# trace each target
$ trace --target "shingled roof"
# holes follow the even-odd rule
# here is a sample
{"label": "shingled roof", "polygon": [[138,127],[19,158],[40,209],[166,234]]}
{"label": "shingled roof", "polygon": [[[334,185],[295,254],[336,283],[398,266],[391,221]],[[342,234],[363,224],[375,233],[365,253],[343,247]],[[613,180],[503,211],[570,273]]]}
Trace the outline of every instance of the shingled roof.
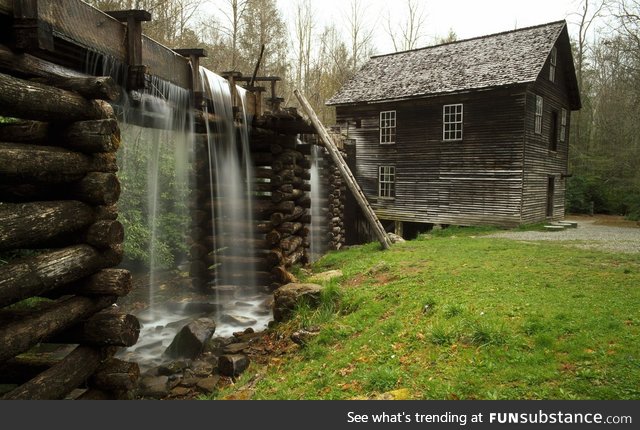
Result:
{"label": "shingled roof", "polygon": [[[326,105],[338,105],[387,101],[420,97],[533,82],[537,79],[556,41],[564,34],[568,46],[568,37],[565,20],[552,23],[419,49],[372,57],[354,77],[349,81],[328,101]],[[575,76],[570,48],[567,48],[571,74],[575,82]],[[572,105],[580,107],[577,85],[573,95]]]}

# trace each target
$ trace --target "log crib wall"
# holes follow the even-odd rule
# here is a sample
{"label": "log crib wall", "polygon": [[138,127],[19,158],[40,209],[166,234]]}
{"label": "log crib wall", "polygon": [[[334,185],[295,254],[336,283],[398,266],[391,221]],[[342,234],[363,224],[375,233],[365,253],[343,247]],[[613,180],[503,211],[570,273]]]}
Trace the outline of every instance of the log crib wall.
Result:
{"label": "log crib wall", "polygon": [[[117,176],[116,154],[120,141],[120,131],[110,102],[119,94],[110,77],[83,77],[49,72],[62,69],[54,65],[44,69],[40,59],[37,68],[30,68],[28,54],[14,54],[0,44],[0,116],[11,119],[0,125],[0,253],[0,383],[0,399],[122,398],[135,385],[139,372],[137,364],[124,362],[113,357],[119,347],[134,345],[138,340],[139,324],[135,316],[122,314],[114,304],[131,290],[131,276],[128,271],[114,268],[121,262],[124,232],[115,207],[121,190]],[[62,352],[57,345],[67,345]]]}

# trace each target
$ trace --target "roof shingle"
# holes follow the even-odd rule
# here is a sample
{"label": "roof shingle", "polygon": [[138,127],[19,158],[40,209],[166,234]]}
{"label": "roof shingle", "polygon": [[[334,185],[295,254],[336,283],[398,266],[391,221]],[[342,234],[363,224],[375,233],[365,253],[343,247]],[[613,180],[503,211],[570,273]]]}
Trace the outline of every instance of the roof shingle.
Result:
{"label": "roof shingle", "polygon": [[565,20],[547,24],[420,49],[373,57],[326,104],[334,105],[402,99],[524,83],[535,82],[545,63],[552,48],[566,25]]}

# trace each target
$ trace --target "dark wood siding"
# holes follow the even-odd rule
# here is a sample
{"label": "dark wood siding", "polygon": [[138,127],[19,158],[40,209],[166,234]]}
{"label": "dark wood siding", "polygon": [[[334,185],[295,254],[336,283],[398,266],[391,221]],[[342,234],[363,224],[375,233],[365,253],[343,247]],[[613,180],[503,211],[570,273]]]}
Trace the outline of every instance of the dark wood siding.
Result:
{"label": "dark wood siding", "polygon": [[[558,50],[558,66],[555,83],[549,81],[549,64],[548,60],[537,82],[528,89],[527,96],[525,119],[525,147],[522,222],[527,223],[533,223],[549,220],[561,220],[565,214],[566,179],[569,145],[570,110],[564,76],[566,72],[565,61],[561,57],[561,50]],[[561,109],[567,110],[567,128],[564,143],[558,139],[556,151],[551,151],[549,143],[552,126],[552,112],[558,112],[558,132],[560,129]],[[544,101],[542,134],[535,134],[534,128],[536,101],[536,95],[542,96]],[[555,177],[555,184],[553,216],[547,218],[547,190],[549,177]]]}
{"label": "dark wood siding", "polygon": [[[382,219],[430,223],[465,225],[491,225],[510,226],[520,224],[523,172],[523,128],[526,94],[525,88],[511,88],[419,100],[360,106],[342,106],[337,108],[337,123],[349,123],[349,137],[355,139],[357,147],[356,176],[374,209]],[[463,103],[464,107],[463,141],[442,141],[442,114],[443,104]],[[379,145],[379,111],[396,110],[397,136],[395,145]],[[378,168],[382,165],[396,166],[396,197],[392,200],[378,198]]]}

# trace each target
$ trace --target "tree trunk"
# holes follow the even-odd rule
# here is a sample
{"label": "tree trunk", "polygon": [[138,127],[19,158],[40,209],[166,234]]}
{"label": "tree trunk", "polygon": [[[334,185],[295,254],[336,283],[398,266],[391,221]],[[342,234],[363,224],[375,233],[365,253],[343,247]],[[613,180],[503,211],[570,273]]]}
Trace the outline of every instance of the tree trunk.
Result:
{"label": "tree trunk", "polygon": [[56,298],[65,295],[100,296],[112,296],[123,297],[127,295],[131,292],[133,287],[131,273],[126,269],[107,268],[83,279],[53,290],[46,296]]}
{"label": "tree trunk", "polygon": [[99,221],[90,226],[88,230],[84,236],[87,243],[100,249],[112,247],[111,246],[123,243],[124,237],[124,227],[119,221],[115,220],[113,221]]}
{"label": "tree trunk", "polygon": [[138,364],[123,361],[115,358],[111,358],[102,364],[90,378],[89,383],[91,387],[106,391],[126,391],[133,390],[136,386],[140,374],[140,370]]}
{"label": "tree trunk", "polygon": [[101,205],[111,205],[117,203],[121,190],[120,183],[115,174],[111,173],[90,172],[81,180],[71,186],[72,195],[86,202]]}
{"label": "tree trunk", "polygon": [[280,241],[280,246],[282,250],[285,255],[290,255],[300,247],[303,241],[303,238],[299,236],[290,236]]}
{"label": "tree trunk", "polygon": [[3,90],[0,94],[0,115],[28,119],[62,122],[70,122],[86,120],[114,118],[115,116],[113,109],[108,102],[99,100],[89,100],[75,93],[68,91],[12,77],[4,74],[0,74],[0,86]]}
{"label": "tree trunk", "polygon": [[93,76],[85,77],[62,77],[40,78],[32,79],[31,82],[38,82],[47,85],[74,92],[87,99],[98,99],[110,101],[116,101],[120,95],[120,91],[113,78],[106,76],[97,77]]}
{"label": "tree trunk", "polygon": [[21,143],[40,144],[45,144],[48,140],[50,127],[48,123],[36,121],[22,121],[15,123],[10,123],[0,124],[0,141],[5,142]]}
{"label": "tree trunk", "polygon": [[7,400],[49,400],[62,399],[70,392],[85,382],[95,371],[108,354],[105,349],[79,346],[57,364],[26,383],[6,394],[2,399]]}
{"label": "tree trunk", "polygon": [[[0,362],[4,361],[26,351],[44,339],[54,336],[81,320],[115,303],[116,297],[106,296],[96,298],[76,297],[60,300],[52,305],[27,315],[16,315],[16,319],[0,326],[0,343],[3,347],[0,351]],[[9,312],[5,312],[5,317],[10,316]]]}
{"label": "tree trunk", "polygon": [[118,124],[115,119],[105,119],[101,120],[81,121],[72,124],[61,132],[61,136],[60,141],[63,146],[85,153],[108,152],[116,152],[120,146],[121,138]]}
{"label": "tree trunk", "polygon": [[94,346],[114,346],[127,347],[135,345],[138,340],[140,329],[140,324],[135,316],[122,313],[116,309],[106,309],[77,324],[60,334],[48,339],[49,342],[54,343],[84,344]]}
{"label": "tree trunk", "polygon": [[87,245],[77,245],[70,247],[49,252],[33,257],[26,258],[0,267],[0,306],[5,306],[30,297],[39,296],[56,288],[88,276],[107,266],[104,265],[114,260],[109,261],[94,248]]}
{"label": "tree trunk", "polygon": [[93,223],[95,219],[94,209],[83,203],[75,201],[54,201],[52,202],[38,202],[22,204],[0,203],[0,250],[16,249],[33,247],[37,248],[39,244],[58,239],[66,239],[71,234],[75,233]]}
{"label": "tree trunk", "polygon": [[20,182],[63,183],[80,180],[90,171],[107,172],[113,172],[118,171],[114,155],[103,155],[92,157],[84,154],[55,147],[23,144],[0,143],[0,179],[7,181]]}

